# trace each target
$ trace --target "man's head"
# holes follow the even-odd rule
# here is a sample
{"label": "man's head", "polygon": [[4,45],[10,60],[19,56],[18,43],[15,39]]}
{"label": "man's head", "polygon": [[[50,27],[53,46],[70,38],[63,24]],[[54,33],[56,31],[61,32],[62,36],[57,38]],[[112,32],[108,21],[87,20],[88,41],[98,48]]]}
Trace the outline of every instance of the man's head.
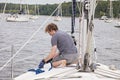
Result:
{"label": "man's head", "polygon": [[54,34],[58,29],[57,25],[53,23],[51,23],[47,25],[45,29],[45,32],[48,32],[51,36],[54,35]]}

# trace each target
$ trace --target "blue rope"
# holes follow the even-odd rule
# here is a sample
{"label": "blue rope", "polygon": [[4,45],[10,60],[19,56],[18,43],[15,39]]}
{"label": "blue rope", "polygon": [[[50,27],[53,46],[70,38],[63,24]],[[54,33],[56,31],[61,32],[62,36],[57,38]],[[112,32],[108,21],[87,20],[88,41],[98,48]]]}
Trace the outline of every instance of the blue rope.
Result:
{"label": "blue rope", "polygon": [[39,68],[37,69],[30,69],[27,71],[31,71],[36,73],[37,74],[45,72],[45,71]]}
{"label": "blue rope", "polygon": [[[30,69],[27,71],[36,72],[34,73],[39,74],[45,72],[44,68],[42,69],[43,68],[39,68],[35,69]],[[49,71],[52,70],[52,63],[50,62],[51,67],[47,70]]]}
{"label": "blue rope", "polygon": [[52,63],[50,61],[51,66],[48,71],[50,71],[52,68]]}

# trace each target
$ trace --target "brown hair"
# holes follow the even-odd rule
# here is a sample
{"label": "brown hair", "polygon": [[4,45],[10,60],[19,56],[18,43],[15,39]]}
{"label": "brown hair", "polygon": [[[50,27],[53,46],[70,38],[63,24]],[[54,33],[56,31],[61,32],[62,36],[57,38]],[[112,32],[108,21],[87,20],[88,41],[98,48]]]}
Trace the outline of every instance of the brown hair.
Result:
{"label": "brown hair", "polygon": [[56,31],[58,30],[58,28],[56,24],[52,23],[51,23],[47,25],[45,29],[45,32],[49,32],[53,30]]}

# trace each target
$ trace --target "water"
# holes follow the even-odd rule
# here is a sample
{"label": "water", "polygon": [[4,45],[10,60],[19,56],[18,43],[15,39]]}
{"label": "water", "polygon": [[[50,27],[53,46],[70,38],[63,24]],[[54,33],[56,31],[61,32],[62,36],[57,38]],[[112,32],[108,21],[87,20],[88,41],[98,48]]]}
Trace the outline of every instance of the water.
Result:
{"label": "water", "polygon": [[98,57],[98,61],[105,64],[110,65],[114,64],[115,65],[120,69],[120,62],[119,64],[120,60],[120,54],[119,56],[120,48],[120,36],[119,38],[120,34],[120,28],[118,28],[114,27],[115,23],[115,21],[111,23],[105,23],[104,21],[100,21],[96,20],[95,23],[96,27],[95,28],[95,35],[97,50]]}
{"label": "water", "polygon": [[[43,31],[45,27],[48,23],[52,22],[56,23],[59,27],[60,30],[63,30],[69,33],[70,33],[71,25],[71,18],[67,17],[62,19],[62,21],[56,22],[53,21],[53,18],[50,19],[46,24],[42,25],[44,22],[48,17],[49,16],[40,16],[39,19],[33,21],[33,20],[28,21],[30,22],[7,22],[3,20],[0,23],[0,48],[4,48],[9,47],[5,50],[0,51],[0,66],[2,67],[9,58],[10,60],[11,54],[11,46],[14,45],[14,48],[15,52],[24,44],[39,27],[41,27],[40,31],[36,34],[33,38],[17,55],[14,59],[13,62],[14,66],[13,64],[14,70],[13,68],[14,75],[13,73],[14,77],[15,77],[25,72],[29,69],[32,68],[36,68],[38,65],[40,60],[46,56],[49,52],[51,48],[51,46],[50,41],[51,37]],[[120,70],[120,54],[119,56],[120,48],[120,28],[118,28],[114,27],[114,22],[112,23],[106,23],[103,21],[98,20],[96,19],[94,23],[95,23],[95,38],[97,50],[98,59],[97,60],[98,62],[103,63],[107,65],[112,65],[112,64],[116,65]],[[10,63],[1,71],[0,72],[0,80],[10,80],[11,74],[11,65]],[[76,21],[76,26],[80,25],[79,24],[78,18]]]}

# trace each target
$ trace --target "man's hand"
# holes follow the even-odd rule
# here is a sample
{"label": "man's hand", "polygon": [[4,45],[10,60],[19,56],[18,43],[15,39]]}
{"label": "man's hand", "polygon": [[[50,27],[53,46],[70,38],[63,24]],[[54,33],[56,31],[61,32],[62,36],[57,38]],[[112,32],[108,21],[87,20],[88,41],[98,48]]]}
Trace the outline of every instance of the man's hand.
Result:
{"label": "man's hand", "polygon": [[43,68],[45,63],[44,58],[41,62],[40,60],[40,65],[39,63],[38,68]]}

